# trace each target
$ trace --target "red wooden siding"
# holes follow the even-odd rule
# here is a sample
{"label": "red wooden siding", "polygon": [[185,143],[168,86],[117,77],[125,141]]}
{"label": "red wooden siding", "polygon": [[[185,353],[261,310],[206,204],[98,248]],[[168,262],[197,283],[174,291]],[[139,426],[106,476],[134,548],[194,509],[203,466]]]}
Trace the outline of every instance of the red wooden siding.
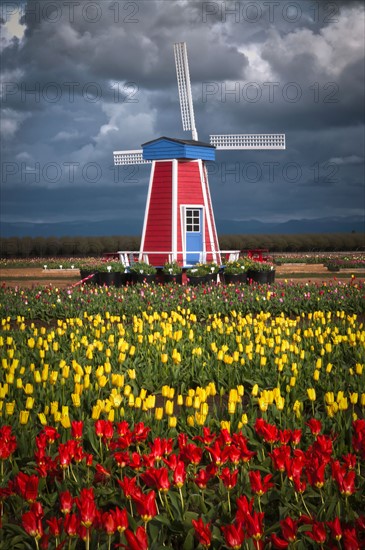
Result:
{"label": "red wooden siding", "polygon": [[[143,252],[147,253],[155,251],[170,251],[172,247],[172,237],[171,233],[172,223],[172,162],[156,162],[149,207]],[[167,255],[149,255],[149,263],[156,265],[162,265],[168,260]]]}
{"label": "red wooden siding", "polygon": [[[204,200],[203,196],[198,162],[179,161],[178,166],[178,205],[177,228],[177,247],[179,251],[183,250],[183,241],[181,229],[182,225],[180,205],[191,205],[204,207]],[[206,236],[204,235],[202,240],[206,240]],[[179,259],[183,256],[179,255]],[[205,219],[204,221],[205,226],[206,228]]]}
{"label": "red wooden siding", "polygon": [[[208,254],[213,250],[219,253],[219,246],[218,239],[216,231],[214,215],[211,199],[208,180],[205,176],[204,169],[203,165],[203,172],[204,182],[203,184],[206,189],[207,203],[208,212],[210,213],[210,217],[211,221],[213,237],[213,243],[209,242],[209,235],[208,236],[207,244],[206,249],[207,252],[206,257],[206,261],[213,261],[214,259],[213,254]],[[220,263],[220,254],[216,259],[217,262]],[[207,232],[207,226],[206,228],[206,234]]]}

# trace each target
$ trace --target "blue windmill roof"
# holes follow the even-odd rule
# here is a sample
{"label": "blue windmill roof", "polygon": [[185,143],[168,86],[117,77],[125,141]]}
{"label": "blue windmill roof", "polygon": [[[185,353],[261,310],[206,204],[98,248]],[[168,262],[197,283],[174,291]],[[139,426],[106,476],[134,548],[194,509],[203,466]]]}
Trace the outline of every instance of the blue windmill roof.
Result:
{"label": "blue windmill roof", "polygon": [[184,159],[190,159],[215,160],[215,146],[209,144],[204,142],[193,140],[184,140],[162,136],[146,143],[142,144],[143,154],[143,158],[146,160]]}

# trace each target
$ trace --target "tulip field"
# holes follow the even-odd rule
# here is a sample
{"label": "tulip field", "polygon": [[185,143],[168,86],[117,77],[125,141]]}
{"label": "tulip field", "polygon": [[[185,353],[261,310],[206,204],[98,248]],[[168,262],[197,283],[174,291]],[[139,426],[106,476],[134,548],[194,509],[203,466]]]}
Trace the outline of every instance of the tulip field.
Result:
{"label": "tulip field", "polygon": [[269,285],[212,284],[199,286],[138,284],[120,288],[79,285],[63,289],[48,286],[29,289],[0,287],[0,549],[97,549],[164,550],[223,549],[329,549],[352,550],[365,548],[365,285],[353,278],[346,283],[334,281],[311,283],[280,282]]}

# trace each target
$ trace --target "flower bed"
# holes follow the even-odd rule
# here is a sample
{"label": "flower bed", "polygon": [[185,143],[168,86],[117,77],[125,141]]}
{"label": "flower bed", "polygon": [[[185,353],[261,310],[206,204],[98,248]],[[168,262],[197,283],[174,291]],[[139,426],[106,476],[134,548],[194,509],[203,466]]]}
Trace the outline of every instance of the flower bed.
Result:
{"label": "flower bed", "polygon": [[3,548],[115,548],[120,544],[131,549],[260,548],[338,548],[361,548],[365,539],[365,383],[365,333],[362,318],[365,288],[362,284],[314,285],[280,285],[268,286],[209,286],[202,288],[138,285],[121,289],[82,287],[70,291],[1,289],[0,384],[0,511]]}

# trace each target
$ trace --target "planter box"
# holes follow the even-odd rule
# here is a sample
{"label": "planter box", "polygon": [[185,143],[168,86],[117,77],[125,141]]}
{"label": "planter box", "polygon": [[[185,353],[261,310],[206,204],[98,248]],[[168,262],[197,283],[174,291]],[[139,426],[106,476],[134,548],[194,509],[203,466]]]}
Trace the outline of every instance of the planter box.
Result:
{"label": "planter box", "polygon": [[224,273],[224,280],[226,284],[230,284],[245,283],[247,282],[247,272],[243,272],[238,274]]}
{"label": "planter box", "polygon": [[247,278],[248,282],[252,282],[250,281],[256,282],[262,284],[270,284],[274,282],[275,278],[275,270],[269,271],[257,271],[249,270],[247,273]]}
{"label": "planter box", "polygon": [[148,274],[138,273],[134,273],[133,276],[133,281],[137,283],[147,283],[149,284],[154,283],[156,282],[157,278],[156,274]]}
{"label": "planter box", "polygon": [[110,286],[115,285],[115,276],[118,274],[114,272],[98,272],[98,284],[101,286],[105,286],[103,285]]}
{"label": "planter box", "polygon": [[[94,271],[84,270],[80,269],[80,276],[81,280],[82,280],[86,279],[83,284],[98,284],[98,273]],[[89,276],[93,275],[95,276],[91,277]]]}
{"label": "planter box", "polygon": [[178,274],[164,274],[164,283],[171,283],[182,284],[182,273]]}
{"label": "planter box", "polygon": [[129,273],[116,272],[115,271],[114,276],[115,274],[114,283],[116,287],[120,287],[124,286],[129,283],[130,283],[131,279],[131,274]]}
{"label": "planter box", "polygon": [[195,286],[202,284],[208,284],[212,282],[217,282],[217,273],[213,274],[209,274],[204,276],[200,276],[188,275],[187,274],[188,284]]}

